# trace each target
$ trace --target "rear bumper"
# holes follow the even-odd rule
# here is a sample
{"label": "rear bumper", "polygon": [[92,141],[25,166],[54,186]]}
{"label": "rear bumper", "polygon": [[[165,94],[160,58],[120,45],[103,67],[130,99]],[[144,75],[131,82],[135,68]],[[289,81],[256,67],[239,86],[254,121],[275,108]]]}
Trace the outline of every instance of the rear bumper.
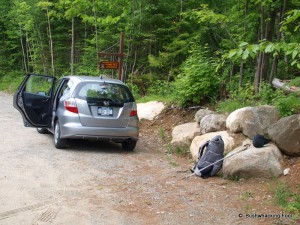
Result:
{"label": "rear bumper", "polygon": [[129,139],[136,140],[136,142],[139,138],[139,128],[137,127],[116,128],[96,127],[85,127],[80,125],[82,124],[74,123],[65,123],[67,124],[62,124],[61,129],[61,138],[78,139],[90,139],[109,140],[117,142],[120,142]]}

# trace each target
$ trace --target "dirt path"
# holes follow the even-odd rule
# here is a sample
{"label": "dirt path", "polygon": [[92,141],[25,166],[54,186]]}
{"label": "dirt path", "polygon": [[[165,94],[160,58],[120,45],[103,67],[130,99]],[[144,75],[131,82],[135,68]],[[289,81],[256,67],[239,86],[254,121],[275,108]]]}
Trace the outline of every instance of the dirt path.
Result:
{"label": "dirt path", "polygon": [[[230,181],[217,177],[204,180],[196,177],[182,179],[187,173],[181,173],[190,167],[191,163],[184,158],[179,158],[165,153],[168,148],[159,130],[148,122],[142,121],[140,142],[134,152],[124,152],[120,145],[110,143],[79,141],[73,141],[67,150],[59,150],[54,147],[52,135],[42,135],[37,133],[35,129],[23,127],[21,116],[12,106],[12,96],[0,93],[1,149],[0,162],[0,224],[55,224],[68,225],[81,224],[85,225],[112,224],[192,224],[282,224],[287,220],[278,219],[246,218],[248,214],[279,214],[281,209],[271,206],[271,196],[266,195],[268,187],[265,180],[259,180],[239,182]],[[249,197],[247,193],[254,195]]]}

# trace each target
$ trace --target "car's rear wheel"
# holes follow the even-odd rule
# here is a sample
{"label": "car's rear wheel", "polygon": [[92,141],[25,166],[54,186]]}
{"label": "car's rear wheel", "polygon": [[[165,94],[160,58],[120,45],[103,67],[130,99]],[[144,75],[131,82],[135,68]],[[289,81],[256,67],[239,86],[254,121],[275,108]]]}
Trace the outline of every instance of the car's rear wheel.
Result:
{"label": "car's rear wheel", "polygon": [[66,139],[62,139],[61,136],[61,131],[59,121],[57,120],[55,124],[54,135],[54,144],[57,149],[62,149],[66,147]]}
{"label": "car's rear wheel", "polygon": [[135,149],[137,141],[131,140],[127,140],[122,142],[122,146],[123,150],[129,151],[133,151]]}
{"label": "car's rear wheel", "polygon": [[45,128],[37,128],[37,132],[41,134],[45,134],[49,133],[47,129]]}

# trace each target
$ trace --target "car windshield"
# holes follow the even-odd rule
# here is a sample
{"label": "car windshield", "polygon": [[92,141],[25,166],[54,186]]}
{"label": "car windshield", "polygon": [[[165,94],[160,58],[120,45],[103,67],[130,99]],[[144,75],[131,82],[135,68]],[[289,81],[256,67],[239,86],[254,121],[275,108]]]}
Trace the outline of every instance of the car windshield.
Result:
{"label": "car windshield", "polygon": [[82,99],[92,98],[95,99],[112,99],[112,100],[124,103],[127,102],[133,102],[134,100],[132,95],[128,88],[126,86],[112,83],[94,82],[95,83],[90,82],[88,83],[84,83],[78,86],[76,93],[76,97]]}

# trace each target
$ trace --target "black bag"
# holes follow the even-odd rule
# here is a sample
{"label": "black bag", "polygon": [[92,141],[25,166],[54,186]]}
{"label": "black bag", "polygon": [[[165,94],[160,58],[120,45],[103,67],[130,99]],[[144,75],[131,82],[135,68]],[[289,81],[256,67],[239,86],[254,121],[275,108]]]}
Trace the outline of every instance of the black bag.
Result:
{"label": "black bag", "polygon": [[257,148],[261,148],[262,147],[266,144],[268,144],[271,140],[266,138],[262,135],[258,134],[256,134],[253,139],[253,146]]}
{"label": "black bag", "polygon": [[194,172],[194,174],[203,178],[207,178],[216,175],[220,170],[222,168],[223,162],[224,154],[224,143],[221,136],[219,135],[213,138],[209,141],[206,142],[199,147],[198,158],[198,160],[194,167],[193,166],[192,172]]}

